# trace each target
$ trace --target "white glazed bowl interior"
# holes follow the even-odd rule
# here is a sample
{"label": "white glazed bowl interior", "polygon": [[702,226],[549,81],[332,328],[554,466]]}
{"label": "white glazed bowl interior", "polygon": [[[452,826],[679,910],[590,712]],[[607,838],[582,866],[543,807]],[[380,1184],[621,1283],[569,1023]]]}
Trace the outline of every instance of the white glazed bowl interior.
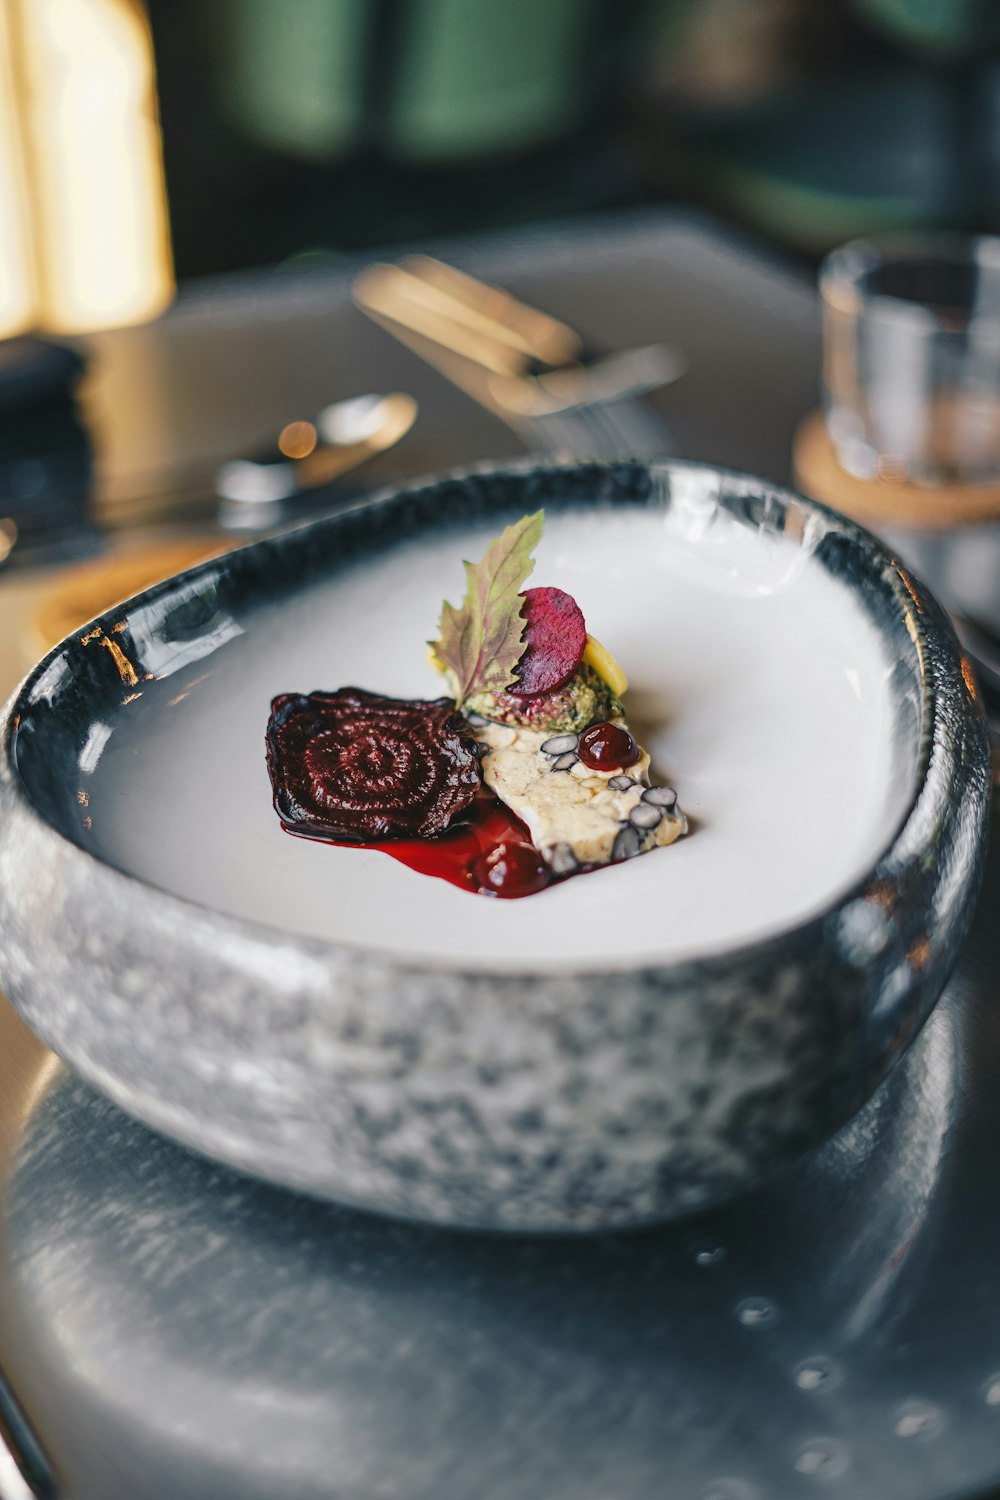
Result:
{"label": "white glazed bowl interior", "polygon": [[273,813],[262,738],[272,696],[352,684],[397,696],[436,697],[443,690],[425,652],[445,595],[457,601],[463,586],[461,559],[481,557],[495,527],[483,522],[375,552],[348,571],[213,629],[213,639],[161,666],[152,692],[138,693],[107,733],[99,727],[82,756],[80,783],[86,793],[87,845],[99,858],[166,891],[221,911],[295,933],[433,962],[490,968],[632,966],[721,951],[807,919],[838,896],[887,844],[913,792],[917,773],[916,716],[900,720],[885,639],[848,583],[823,568],[800,539],[775,536],[716,510],[708,527],[695,485],[688,506],[676,494],[669,510],[619,508],[551,514],[531,582],[557,585],[578,597],[590,629],[617,655],[632,680],[625,706],[660,778],[675,786],[693,825],[690,837],[667,849],[519,902],[477,899],[442,881],[421,876],[380,853],[289,838]]}

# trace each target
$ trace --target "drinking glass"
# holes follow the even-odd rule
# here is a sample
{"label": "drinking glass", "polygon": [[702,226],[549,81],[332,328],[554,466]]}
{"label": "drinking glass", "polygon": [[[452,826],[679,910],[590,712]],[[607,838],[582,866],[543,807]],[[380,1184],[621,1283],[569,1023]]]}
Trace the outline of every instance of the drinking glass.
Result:
{"label": "drinking glass", "polygon": [[858,477],[909,481],[926,485],[1000,482],[1000,237],[942,234],[883,235],[852,241],[831,253],[820,268],[820,286],[823,308],[825,407],[827,428],[843,468]]}

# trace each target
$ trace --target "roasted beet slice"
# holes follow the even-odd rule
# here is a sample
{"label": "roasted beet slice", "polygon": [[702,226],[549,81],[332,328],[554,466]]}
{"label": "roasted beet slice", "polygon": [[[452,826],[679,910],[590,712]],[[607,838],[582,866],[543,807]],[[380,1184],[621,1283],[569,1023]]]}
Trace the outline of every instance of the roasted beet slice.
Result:
{"label": "roasted beet slice", "polygon": [[523,616],[526,622],[524,637],[526,649],[517,668],[517,682],[508,690],[516,696],[529,697],[552,692],[569,678],[579,666],[586,644],[586,625],[581,611],[573,597],[554,586],[528,589],[524,594]]}
{"label": "roasted beet slice", "polygon": [[352,686],[331,693],[285,694],[273,699],[266,735],[267,760],[276,811],[287,831],[309,837],[363,842],[410,837],[429,837],[443,832],[470,807],[482,782],[475,738],[451,699],[403,700],[380,696]]}

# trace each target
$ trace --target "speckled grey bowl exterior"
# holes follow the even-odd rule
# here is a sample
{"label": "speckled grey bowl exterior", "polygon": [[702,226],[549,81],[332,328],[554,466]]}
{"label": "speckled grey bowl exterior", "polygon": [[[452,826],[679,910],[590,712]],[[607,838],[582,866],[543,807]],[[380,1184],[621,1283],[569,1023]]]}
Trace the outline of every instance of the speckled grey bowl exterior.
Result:
{"label": "speckled grey bowl exterior", "polygon": [[[184,575],[183,596],[171,581],[112,611],[48,655],[8,708],[0,780],[0,981],[27,1022],[82,1075],[132,1114],[198,1150],[258,1174],[354,1205],[443,1224],[541,1230],[590,1230],[670,1218],[731,1195],[831,1134],[867,1099],[922,1025],[940,991],[967,926],[982,870],[989,796],[989,740],[970,674],[940,607],[863,531],[822,508],[745,476],[718,475],[718,504],[746,524],[797,538],[823,566],[854,586],[891,649],[902,797],[898,833],[871,869],[828,911],[784,934],[724,954],[666,966],[560,975],[460,972],[292,936],[190,904],[123,874],[84,850],[75,766],[94,723],[113,722],[122,700],[122,660],[140,678],[151,617],[161,661],[165,642],[211,631],[216,612],[247,619],[258,604],[330,575],[393,538],[490,516],[502,521],[536,507],[668,505],[678,473],[690,484],[693,465],[524,464],[449,476],[252,546]],[[130,611],[142,604],[143,640],[129,630]]]}

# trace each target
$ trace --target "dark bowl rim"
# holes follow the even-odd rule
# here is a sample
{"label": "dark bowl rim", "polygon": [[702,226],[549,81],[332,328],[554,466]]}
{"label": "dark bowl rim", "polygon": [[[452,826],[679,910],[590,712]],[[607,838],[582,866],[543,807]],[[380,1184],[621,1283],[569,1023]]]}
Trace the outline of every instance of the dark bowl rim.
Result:
{"label": "dark bowl rim", "polygon": [[[870,890],[912,829],[919,831],[922,809],[935,801],[935,788],[958,770],[940,721],[956,711],[940,698],[940,671],[927,644],[935,633],[949,649],[968,689],[965,717],[980,721],[983,765],[990,755],[983,706],[969,663],[943,610],[923,584],[916,581],[877,537],[843,514],[786,486],[738,469],[690,459],[617,460],[547,457],[542,461],[530,455],[523,459],[478,462],[384,486],[359,500],[207,558],[120,601],[65,637],[40,659],[11,695],[4,710],[1,776],[42,836],[53,838],[135,901],[174,912],[180,925],[221,932],[270,948],[291,946],[313,959],[348,958],[380,973],[398,975],[440,973],[452,979],[550,983],[554,978],[585,979],[648,973],[669,974],[685,985],[699,975],[736,971],[746,966],[771,967],[822,942],[828,920]],[[624,469],[669,473],[680,470],[704,473],[765,493],[816,516],[827,524],[823,535],[838,534],[878,564],[885,587],[898,604],[915,651],[920,683],[920,728],[913,791],[886,842],[849,883],[812,914],[786,927],[718,949],[675,959],[650,957],[635,963],[589,963],[580,967],[498,966],[489,962],[474,968],[465,960],[393,953],[366,945],[304,935],[254,919],[236,916],[172,892],[121,869],[67,837],[37,808],[15,764],[14,744],[22,706],[34,686],[73,639],[120,617],[122,610],[153,603],[181,582],[198,578],[233,557],[263,544],[279,541],[379,504],[404,501],[445,484],[571,470],[611,472]],[[922,835],[904,861],[911,866],[928,839]],[[983,820],[983,843],[989,806],[987,798]]]}

